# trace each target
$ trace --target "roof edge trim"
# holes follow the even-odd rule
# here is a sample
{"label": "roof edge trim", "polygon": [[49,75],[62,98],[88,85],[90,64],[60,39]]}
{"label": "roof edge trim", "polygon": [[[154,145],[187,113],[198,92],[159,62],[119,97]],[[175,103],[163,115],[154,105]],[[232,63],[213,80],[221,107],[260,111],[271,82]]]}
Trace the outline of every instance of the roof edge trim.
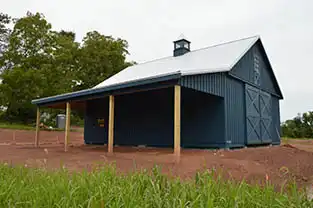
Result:
{"label": "roof edge trim", "polygon": [[173,73],[162,76],[158,76],[150,77],[146,79],[140,79],[127,82],[122,83],[124,84],[119,84],[102,87],[94,88],[68,93],[63,94],[54,96],[41,98],[39,99],[35,99],[31,101],[32,104],[41,105],[45,105],[51,103],[63,101],[68,101],[72,99],[76,99],[82,97],[84,97],[90,95],[103,93],[111,91],[113,91],[130,87],[134,87],[148,84],[152,84],[158,82],[167,81],[171,80],[178,79],[182,76],[181,75],[180,71]]}
{"label": "roof edge trim", "polygon": [[243,57],[252,47],[259,39],[260,41],[260,36],[252,36],[255,37],[255,40],[252,42],[251,43],[242,53],[234,62],[230,67],[230,72],[233,68]]}
{"label": "roof edge trim", "polygon": [[[99,86],[101,83],[100,83],[97,85],[89,89],[98,89],[108,87],[112,87],[116,86],[130,83],[135,82],[146,80],[159,78],[164,77],[170,76],[178,74],[182,74],[181,73],[179,70],[174,72],[168,73],[166,73],[159,75],[152,76],[144,78],[136,79],[135,79],[128,81],[121,82],[117,84],[113,84],[101,87],[102,86]],[[98,85],[99,87],[97,87]]]}
{"label": "roof edge trim", "polygon": [[184,72],[181,73],[182,76],[197,75],[212,73],[217,73],[226,72],[230,71],[231,68],[227,67],[222,67],[224,68],[213,68],[201,69],[194,71],[196,70],[192,70]]}

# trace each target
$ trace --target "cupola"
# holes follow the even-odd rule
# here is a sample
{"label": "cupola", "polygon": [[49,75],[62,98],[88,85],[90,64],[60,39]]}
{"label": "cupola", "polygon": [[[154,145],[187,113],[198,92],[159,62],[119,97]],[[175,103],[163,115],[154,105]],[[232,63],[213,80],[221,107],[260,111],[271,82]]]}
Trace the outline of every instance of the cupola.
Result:
{"label": "cupola", "polygon": [[185,35],[180,35],[178,39],[175,41],[174,42],[174,51],[173,55],[176,57],[176,56],[180,56],[185,54],[189,52],[190,52],[190,44],[191,42],[187,40],[184,36]]}

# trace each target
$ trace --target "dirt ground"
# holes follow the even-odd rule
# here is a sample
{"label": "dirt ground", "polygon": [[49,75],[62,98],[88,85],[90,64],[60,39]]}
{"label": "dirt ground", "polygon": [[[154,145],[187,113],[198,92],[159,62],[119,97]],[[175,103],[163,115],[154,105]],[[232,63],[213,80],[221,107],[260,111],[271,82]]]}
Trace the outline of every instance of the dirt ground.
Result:
{"label": "dirt ground", "polygon": [[107,163],[114,163],[119,170],[123,172],[127,172],[144,168],[149,169],[157,165],[161,167],[163,173],[181,177],[182,178],[190,178],[194,176],[197,171],[203,171],[207,169],[211,169],[222,170],[225,176],[240,180],[244,179],[251,183],[259,182],[263,182],[267,179],[271,181],[274,185],[280,185],[291,179],[295,179],[299,185],[306,185],[313,182],[313,141],[308,141],[294,140],[280,146],[249,148],[233,150],[201,150],[183,149],[182,151],[180,163],[175,163],[175,159],[172,154],[172,149],[157,148],[129,147],[114,147],[114,155],[107,155],[107,146],[99,146],[83,145],[83,132],[70,132],[70,147],[68,152],[64,152],[63,144],[64,132],[54,132],[40,131],[40,147],[36,148],[33,146],[35,133],[32,131],[12,130],[0,129],[0,161],[12,164],[24,165],[28,167],[46,167],[50,169],[59,168],[63,166],[73,171],[86,169],[90,169],[100,164]]}

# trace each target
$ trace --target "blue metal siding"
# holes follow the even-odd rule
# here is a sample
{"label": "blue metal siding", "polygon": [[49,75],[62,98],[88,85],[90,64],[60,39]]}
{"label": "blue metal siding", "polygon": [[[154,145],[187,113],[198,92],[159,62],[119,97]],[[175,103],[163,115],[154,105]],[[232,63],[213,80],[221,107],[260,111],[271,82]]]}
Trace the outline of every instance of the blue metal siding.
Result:
{"label": "blue metal siding", "polygon": [[224,96],[225,86],[225,73],[216,73],[212,74],[207,74],[197,75],[185,76],[180,79],[180,85],[189,88],[194,89],[198,91],[207,93],[223,97]]}
{"label": "blue metal siding", "polygon": [[[246,131],[246,144],[269,143],[271,142],[276,143],[280,143],[280,138],[277,134],[277,129],[280,129],[279,112],[279,100],[282,96],[276,80],[269,63],[262,45],[259,40],[242,58],[233,68],[229,73],[232,76],[252,87],[259,91],[258,101],[259,117],[260,121],[254,120],[259,118],[249,116],[249,108],[245,109],[246,119],[245,125]],[[245,105],[249,105],[248,93],[245,97],[246,101]],[[257,79],[259,72],[260,80]]]}
{"label": "blue metal siding", "polygon": [[[107,136],[108,114],[108,98],[103,98],[101,99],[91,100],[87,101],[86,106],[85,116],[84,123],[84,139],[86,144],[102,144],[107,143]],[[104,119],[104,121],[105,127],[99,127],[97,119]]]}
{"label": "blue metal siding", "polygon": [[[254,142],[252,139],[253,135],[248,138],[248,134],[255,130],[253,125],[248,126],[247,106],[245,85],[254,86],[248,81],[244,81],[244,79],[237,79],[232,76],[227,75],[227,73],[218,73],[214,74],[207,74],[181,77],[180,85],[202,92],[212,95],[216,95],[225,99],[220,105],[224,105],[224,132],[223,142],[219,138],[215,143],[218,144],[224,143],[226,147],[240,147],[251,143],[255,144],[268,143],[273,139],[273,142],[279,142],[280,140],[276,135],[276,139],[273,135],[274,128],[277,136],[277,126],[279,126],[277,117],[279,117],[279,110],[275,106],[275,102],[279,99],[275,94],[276,92],[271,95],[262,90],[262,82],[264,85],[264,72],[261,76],[261,86],[255,88],[258,92],[260,91],[262,95],[258,94],[257,104],[258,108],[257,129],[257,138]],[[248,70],[244,71],[240,71],[240,73],[247,73],[240,76],[249,78],[246,79],[253,79],[253,74]],[[242,69],[248,62],[246,61],[239,61],[239,65]],[[252,59],[253,53],[248,54],[245,58]],[[268,110],[261,115],[260,108],[261,104],[262,110]],[[213,104],[210,108],[218,109],[217,105]],[[264,102],[260,104],[260,95]],[[274,102],[273,106],[269,106],[272,102],[272,98]],[[206,108],[206,106],[199,106],[199,108]],[[199,116],[198,120],[201,120],[201,116]],[[209,143],[212,147],[213,142]],[[268,90],[271,87],[267,87]]]}
{"label": "blue metal siding", "polygon": [[[174,112],[173,87],[163,89],[116,96],[115,99],[115,114],[114,143],[120,145],[135,145],[162,146],[173,147],[173,142]],[[181,129],[182,147],[196,147],[200,148],[217,147],[225,147],[225,132],[224,99],[220,97],[211,95],[182,87],[181,120],[182,118]],[[107,143],[108,105],[108,98],[87,101],[85,120],[85,143],[90,144],[100,144]],[[105,120],[105,127],[100,127],[97,123],[98,118]]]}
{"label": "blue metal siding", "polygon": [[[266,56],[263,51],[260,42],[257,42],[242,58],[233,68],[230,72],[230,75],[232,75],[239,78],[253,86],[259,87],[263,90],[272,94],[279,96],[281,92],[276,84],[277,83],[274,76],[270,65],[266,58]],[[260,86],[258,86],[254,83],[255,71],[255,58],[258,57],[258,63],[257,61],[258,68],[260,75]]]}
{"label": "blue metal siding", "polygon": [[245,90],[243,82],[236,80],[230,77],[226,77],[225,103],[225,107],[226,129],[225,127],[226,135],[226,144],[230,147],[235,147],[244,146],[246,137],[245,130],[245,99],[244,92]]}
{"label": "blue metal siding", "polygon": [[273,122],[272,129],[272,143],[275,144],[280,144],[280,137],[281,133],[280,122],[280,112],[279,99],[275,97],[272,96],[272,124]]}
{"label": "blue metal siding", "polygon": [[136,93],[116,96],[115,103],[115,143],[121,145],[136,145],[159,146],[173,146],[173,138],[174,134],[173,129],[174,124],[173,120],[174,116],[174,89],[172,87],[163,89]]}
{"label": "blue metal siding", "polygon": [[224,103],[224,99],[220,97],[212,95],[186,88],[182,88],[181,118],[181,141],[182,147],[196,147],[200,148],[219,147],[225,147],[225,141],[224,137],[225,131]]}
{"label": "blue metal siding", "polygon": [[[246,144],[247,136],[245,83],[228,75],[224,75],[222,80],[224,92],[220,92],[214,87],[208,87],[207,81],[211,79],[206,76],[193,77],[194,82],[198,81],[198,83],[186,83],[189,79],[182,81],[194,88],[206,89],[217,92],[221,96],[214,96],[213,93],[204,93],[197,90],[182,87],[182,102],[181,107],[182,131],[181,135],[182,139],[181,143],[183,147],[201,147],[205,148],[212,147],[241,147]],[[173,146],[173,87],[161,89],[116,96],[115,101],[115,144],[126,145]],[[102,144],[107,142],[108,101],[108,97],[101,99],[87,101],[85,120],[85,143]],[[276,96],[271,96],[271,103],[272,120],[271,131],[273,143],[278,144],[280,143],[279,131],[280,127],[279,106],[279,100]],[[97,118],[104,118],[105,122],[105,128],[97,126]]]}
{"label": "blue metal siding", "polygon": [[[206,94],[216,95],[224,98],[222,103],[221,101],[218,107],[216,104],[208,103],[208,106],[203,106],[200,108],[209,108],[214,110],[218,112],[220,116],[219,118],[224,117],[223,124],[218,127],[217,130],[225,133],[217,138],[215,142],[211,141],[211,147],[213,143],[217,144],[221,147],[235,147],[244,146],[246,137],[245,132],[245,108],[244,83],[227,75],[226,73],[217,73],[213,74],[204,74],[200,75],[186,76],[181,78],[180,83],[182,86],[197,90],[198,91],[208,93]],[[224,110],[218,110],[221,105]],[[213,120],[214,117],[209,118]],[[184,119],[181,121],[184,122]]]}
{"label": "blue metal siding", "polygon": [[[173,125],[174,127],[173,118],[174,114],[173,107],[173,87],[157,90],[140,92],[129,94],[115,96],[115,112],[114,135],[114,144],[121,145],[137,145],[160,146],[173,146]],[[86,110],[85,121],[85,143],[98,144],[107,143],[108,123],[108,97],[104,99],[100,99],[88,101]],[[105,126],[100,128],[97,124],[97,118],[104,118],[105,122]]]}

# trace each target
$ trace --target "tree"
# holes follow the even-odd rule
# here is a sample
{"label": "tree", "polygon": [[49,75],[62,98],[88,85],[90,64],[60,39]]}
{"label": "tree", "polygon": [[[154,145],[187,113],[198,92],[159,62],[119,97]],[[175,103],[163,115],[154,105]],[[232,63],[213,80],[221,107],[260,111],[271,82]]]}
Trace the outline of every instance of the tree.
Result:
{"label": "tree", "polygon": [[34,14],[28,12],[26,16],[17,20],[9,39],[9,44],[7,49],[3,55],[6,65],[3,65],[5,69],[1,75],[3,80],[0,86],[0,91],[2,98],[1,105],[7,106],[6,119],[11,120],[16,120],[26,122],[35,118],[35,106],[31,104],[31,100],[35,98],[43,97],[71,91],[72,87],[71,78],[70,74],[73,69],[72,48],[78,48],[78,44],[73,42],[73,38],[66,33],[59,33],[51,30],[51,24],[46,21],[44,16],[38,13]]}
{"label": "tree", "polygon": [[87,33],[83,40],[80,50],[80,54],[78,67],[77,72],[77,79],[82,83],[76,88],[77,90],[90,88],[101,82],[110,76],[120,71],[133,63],[126,62],[126,56],[128,53],[128,45],[127,41],[120,39],[115,39],[110,36],[103,35],[96,31],[92,31]]}
{"label": "tree", "polygon": [[313,136],[313,112],[311,111],[309,112],[303,113],[302,120],[303,129],[304,129],[303,133],[306,138],[312,138]]}
{"label": "tree", "polygon": [[285,121],[281,126],[282,130],[282,134],[284,137],[297,138],[313,138],[313,111],[311,111],[307,112],[302,114],[303,115],[299,114],[297,116],[290,120]]}
{"label": "tree", "polygon": [[76,85],[75,83],[78,65],[79,47],[79,43],[75,42],[75,33],[71,32],[66,32],[62,31],[60,32],[54,32],[53,37],[54,37],[54,41],[52,57],[50,60],[50,64],[44,65],[42,69],[42,73],[44,74],[45,85],[42,97],[43,96],[51,96],[59,94],[73,91]]}
{"label": "tree", "polygon": [[[121,39],[103,35],[96,31],[87,33],[81,44],[75,41],[75,33],[71,31],[56,31],[52,30],[52,26],[45,18],[43,14],[27,12],[26,16],[15,20],[13,30],[9,32],[5,49],[2,54],[0,65],[0,69],[3,69],[0,78],[3,82],[0,86],[0,106],[8,107],[5,113],[5,119],[11,121],[20,121],[28,123],[34,121],[36,113],[36,106],[31,104],[31,100],[37,98],[45,97],[92,87],[133,63],[126,61],[127,49],[128,45],[126,41]],[[5,24],[9,21],[4,21]]]}
{"label": "tree", "polygon": [[9,36],[11,32],[10,28],[8,26],[11,22],[11,17],[6,14],[2,13],[0,13],[0,73],[2,69],[1,65],[2,67],[4,64],[3,53],[7,50],[8,44]]}

